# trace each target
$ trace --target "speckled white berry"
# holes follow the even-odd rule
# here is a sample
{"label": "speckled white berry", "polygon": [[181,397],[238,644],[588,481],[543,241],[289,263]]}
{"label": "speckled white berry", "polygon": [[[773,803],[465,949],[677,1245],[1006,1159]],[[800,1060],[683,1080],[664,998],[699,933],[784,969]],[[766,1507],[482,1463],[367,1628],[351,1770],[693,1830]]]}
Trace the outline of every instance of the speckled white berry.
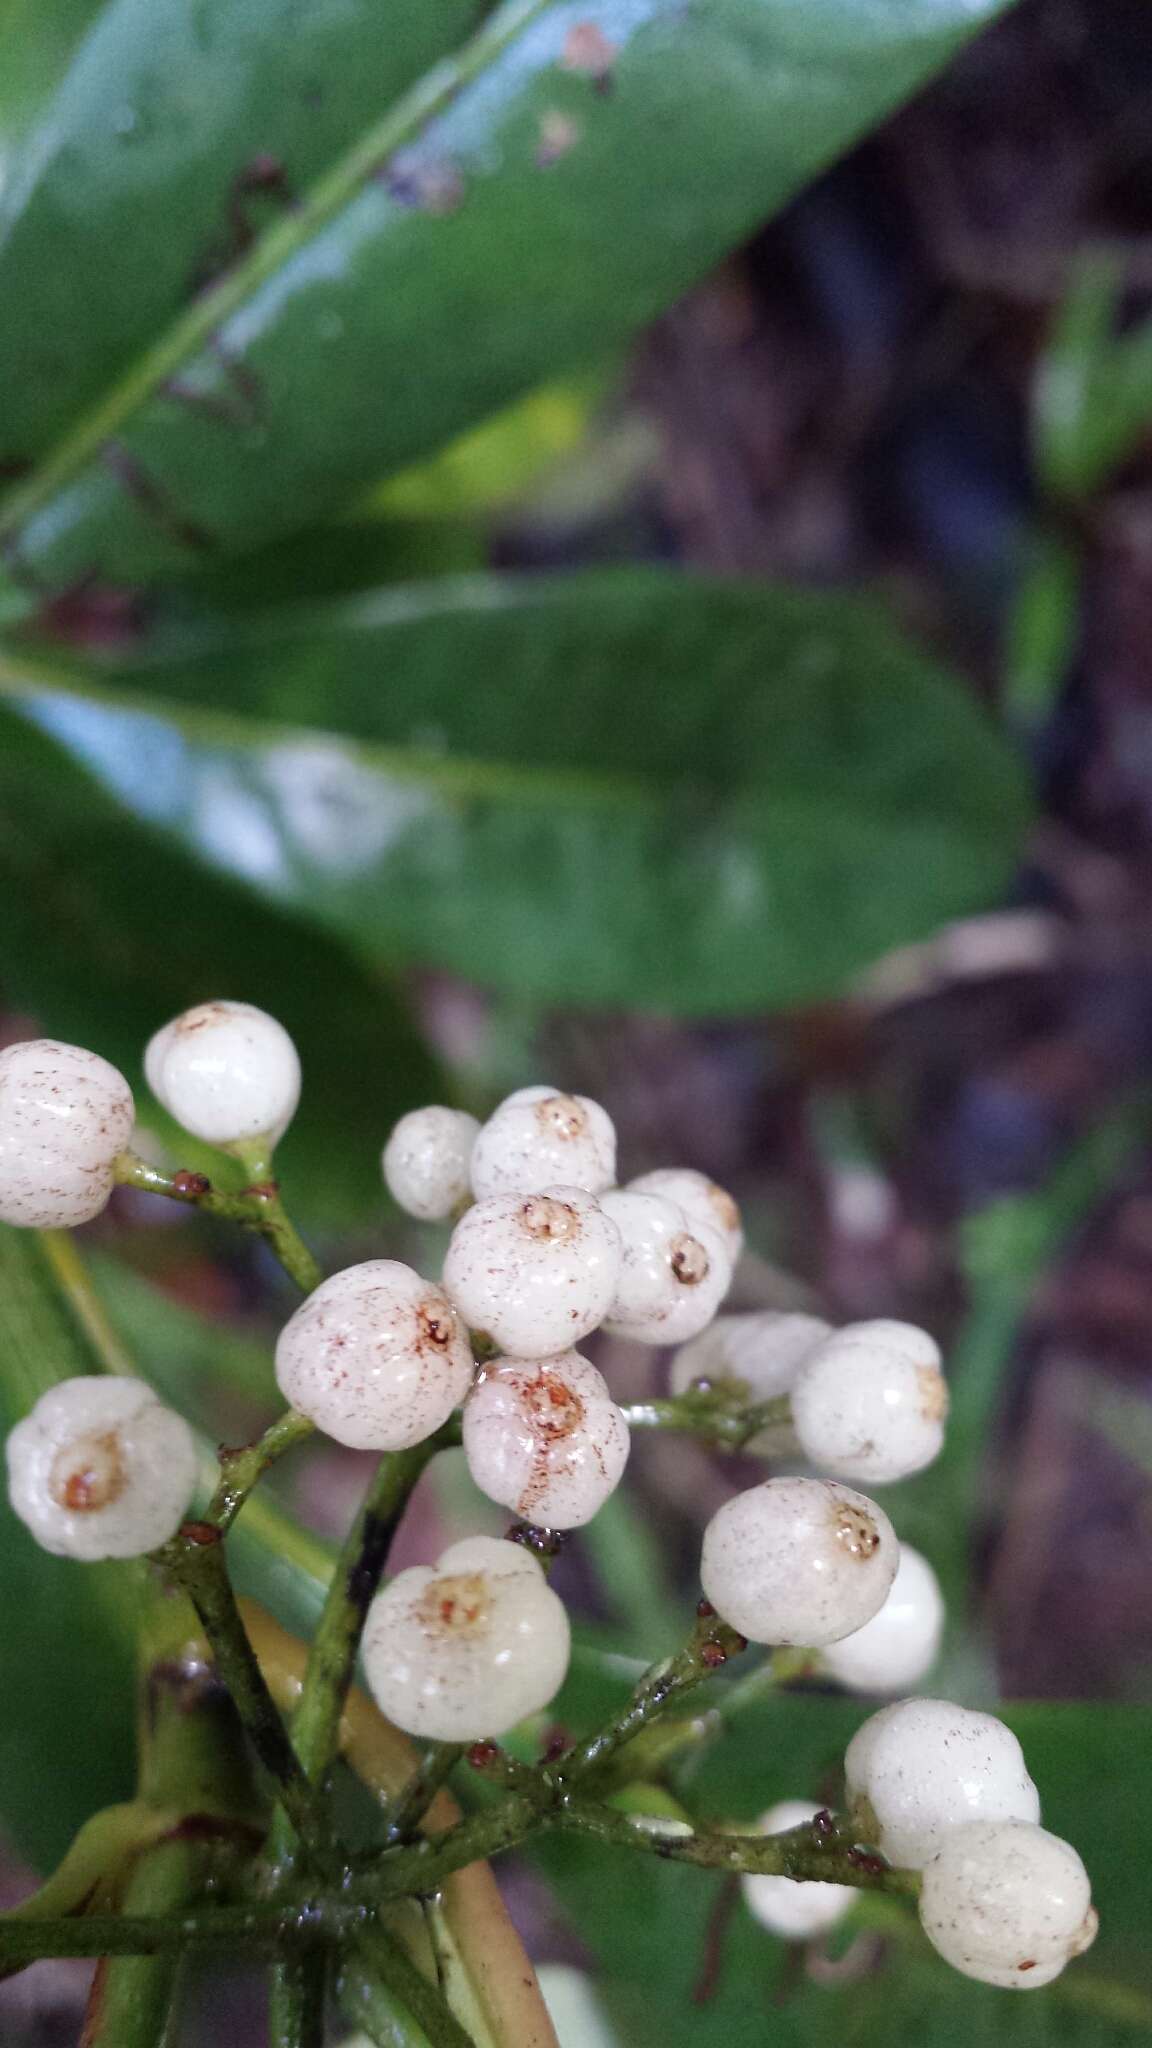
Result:
{"label": "speckled white berry", "polygon": [[516,1091],[500,1105],[478,1134],[471,1160],[471,1186],[478,1200],[500,1195],[533,1193],[556,1185],[575,1187],[595,1195],[615,1183],[616,1141],[613,1123],[601,1106],[587,1097],[567,1094],[546,1086],[533,1086]]}
{"label": "speckled white berry", "polygon": [[474,1363],[468,1336],[453,1305],[441,1289],[398,1261],[378,1260],[355,1265],[331,1276],[309,1296],[282,1330],[276,1348],[276,1377],[285,1399],[336,1441],[357,1449],[396,1450],[416,1444],[434,1433],[463,1399],[470,1385]]}
{"label": "speckled white berry", "polygon": [[203,1141],[223,1147],[262,1139],[274,1146],[291,1122],[299,1099],[301,1078],[298,1055],[290,1036],[274,1018],[248,1003],[214,1000],[194,1007],[165,1025],[152,1038],[145,1052],[145,1073],[155,1098],[182,1128]]}
{"label": "speckled white berry", "polygon": [[128,1083],[116,1068],[94,1052],[50,1039],[17,1043],[0,1052],[0,1222],[22,1227],[65,1228],[85,1223],[104,1210],[114,1187],[114,1160],[127,1147],[134,1124],[134,1102]]}
{"label": "speckled white berry", "polygon": [[196,1487],[198,1460],[193,1434],[180,1416],[159,1402],[147,1383],[130,1377],[83,1376],[63,1381],[46,1392],[6,1439],[9,1491],[12,1507],[45,1550],[86,1561],[142,1555],[168,1540],[184,1518]]}
{"label": "speckled white berry", "polygon": [[863,1628],[824,1648],[819,1659],[823,1672],[847,1688],[860,1693],[900,1693],[921,1680],[937,1658],[946,1611],[936,1574],[925,1558],[910,1545],[902,1543],[897,1574],[882,1607]]}
{"label": "speckled white berry", "polygon": [[619,1228],[624,1252],[615,1294],[604,1322],[608,1333],[637,1343],[674,1344],[694,1335],[711,1322],[731,1283],[731,1265],[721,1234],[700,1223],[691,1223],[677,1205],[658,1194],[611,1190],[601,1197],[602,1209]]}
{"label": "speckled white berry", "polygon": [[732,1196],[721,1186],[699,1171],[687,1168],[655,1169],[627,1183],[627,1192],[658,1194],[675,1203],[686,1215],[690,1224],[699,1223],[721,1234],[733,1269],[743,1248],[744,1238],[739,1207]]}
{"label": "speckled white berry", "polygon": [[[745,1873],[741,1880],[744,1899],[753,1916],[771,1932],[789,1941],[805,1942],[838,1923],[855,1903],[856,1894],[853,1888],[820,1881],[799,1881],[778,1875]],[[784,1833],[813,1819],[819,1809],[814,1803],[790,1799],[774,1806],[757,1822],[757,1832],[769,1835]]]}
{"label": "speckled white berry", "polygon": [[435,1740],[469,1741],[503,1734],[521,1720],[545,1707],[562,1684],[569,1660],[569,1627],[564,1607],[548,1585],[536,1560],[522,1546],[478,1535],[445,1550],[436,1568],[416,1567],[402,1572],[375,1597],[368,1615],[362,1654],[369,1685],[386,1718],[410,1734]]}
{"label": "speckled white berry", "polygon": [[961,1973],[1001,1988],[1035,1989],[1054,1980],[1072,1959],[1091,1946],[1099,1926],[1085,1868],[1075,1848],[1042,1828],[1022,1820],[974,1821],[952,1829],[924,1870],[919,1905],[921,1922],[929,1940],[943,1958]]}
{"label": "speckled white berry", "polygon": [[487,1333],[503,1353],[518,1358],[544,1358],[569,1349],[602,1322],[614,1296],[621,1263],[621,1242],[617,1227],[588,1193],[570,1186],[553,1186],[525,1196],[500,1196],[477,1202],[456,1224],[443,1268],[443,1286],[470,1327]]}
{"label": "speckled white berry", "polygon": [[873,1715],[856,1734],[846,1752],[845,1767],[848,1801],[862,1839],[872,1842],[896,1866],[919,1870],[938,1851],[951,1829],[973,1820],[1040,1820],[1040,1802],[1015,1734],[994,1716],[938,1700],[913,1698],[897,1702]]}
{"label": "speckled white berry", "polygon": [[702,1589],[725,1621],[752,1641],[780,1646],[823,1646],[857,1630],[879,1610],[893,1581],[900,1549],[888,1518],[874,1502],[835,1482],[805,1478],[772,1479],[733,1497],[720,1508],[705,1529],[701,1570]]}
{"label": "speckled white berry", "polygon": [[397,1204],[409,1214],[427,1222],[446,1218],[470,1193],[470,1161],[480,1126],[476,1118],[463,1111],[437,1104],[411,1111],[396,1124],[382,1154],[382,1171],[387,1186]]}
{"label": "speckled white berry", "polygon": [[818,1317],[801,1313],[758,1312],[717,1317],[702,1333],[677,1351],[671,1362],[669,1380],[672,1394],[685,1393],[696,1380],[743,1382],[753,1403],[772,1399],[789,1392],[801,1364],[832,1332],[832,1326]]}
{"label": "speckled white berry", "polygon": [[932,1463],[942,1447],[948,1398],[937,1346],[928,1334],[908,1324],[879,1320],[851,1324],[834,1333],[802,1362],[791,1391],[793,1424],[803,1452],[811,1464],[846,1478],[869,1484],[888,1483],[910,1475]]}
{"label": "speckled white berry", "polygon": [[480,1490],[529,1522],[556,1529],[576,1528],[590,1520],[619,1483],[629,1454],[629,1429],[599,1370],[573,1350],[556,1357],[530,1361],[500,1358],[484,1368],[469,1395],[463,1413],[463,1442],[471,1474]]}

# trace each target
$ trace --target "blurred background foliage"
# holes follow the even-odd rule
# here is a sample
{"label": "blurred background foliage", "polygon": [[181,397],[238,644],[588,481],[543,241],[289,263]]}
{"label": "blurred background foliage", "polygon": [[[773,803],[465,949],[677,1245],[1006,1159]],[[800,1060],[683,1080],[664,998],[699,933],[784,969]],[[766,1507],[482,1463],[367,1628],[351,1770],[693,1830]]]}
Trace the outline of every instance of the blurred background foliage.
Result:
{"label": "blurred background foliage", "polygon": [[[440,1243],[386,1209],[377,1149],[401,1109],[438,1096],[482,1110],[504,1089],[539,1075],[601,1096],[618,1122],[627,1172],[682,1158],[733,1186],[750,1224],[739,1306],[823,1303],[832,1315],[908,1314],[949,1340],[957,1413],[947,1460],[891,1504],[948,1585],[953,1625],[936,1684],[973,1703],[1008,1697],[1054,1825],[1093,1869],[1105,1927],[1098,1950],[1049,1992],[1010,2001],[934,1967],[904,1915],[868,1900],[837,1958],[786,1955],[702,1873],[627,1867],[568,1841],[512,1871],[508,1891],[535,1956],[596,1975],[571,2043],[984,2039],[1119,2043],[1152,2023],[1146,1860],[1152,1683],[1152,1181],[1145,1147],[1152,1054],[1152,792],[1147,655],[1152,583],[1152,29],[1143,0],[581,0],[395,0],[386,17],[362,0],[0,0],[0,997],[5,1041],[42,1030],[96,1047],[139,1081],[143,1041],[175,1009],[219,993],[264,1004],[300,1043],[306,1095],[280,1164],[292,1205],[330,1264],[387,1251],[431,1263]],[[6,1902],[55,1861],[86,1814],[131,1783],[132,1572],[78,1570],[37,1552],[5,1509],[0,1764]],[[85,1238],[112,1337],[211,1438],[247,1436],[269,1412],[269,1339],[287,1299],[261,1252],[126,1194]],[[703,1522],[742,1470],[684,1444],[648,1442],[619,1496],[559,1568],[583,1635],[563,1715],[591,1715],[683,1626]],[[860,1705],[787,1693],[743,1716],[677,1796],[736,1818],[826,1786]],[[300,1633],[362,1477],[356,1458],[317,1449],[280,1491],[309,1534],[245,1516],[238,1576]],[[0,1235],[0,1401],[13,1419],[46,1381],[94,1361],[40,1247]],[[13,2044],[74,2040],[84,1970],[46,1964],[0,1993]],[[454,1458],[422,1487],[402,1541],[410,1559],[485,1514]],[[246,1978],[197,2002],[189,2042],[258,2024]],[[202,1163],[140,1091],[146,1142],[175,1165]],[[613,1383],[639,1394],[660,1364],[604,1345]]]}

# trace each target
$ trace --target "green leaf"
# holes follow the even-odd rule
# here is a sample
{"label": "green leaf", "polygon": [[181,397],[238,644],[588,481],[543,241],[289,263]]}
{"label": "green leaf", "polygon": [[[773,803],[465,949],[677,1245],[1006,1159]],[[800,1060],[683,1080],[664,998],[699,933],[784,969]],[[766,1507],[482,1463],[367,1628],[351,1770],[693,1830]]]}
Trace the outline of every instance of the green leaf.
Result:
{"label": "green leaf", "polygon": [[219,1320],[211,1319],[174,1300],[163,1289],[129,1268],[120,1258],[92,1254],[88,1261],[89,1273],[112,1324],[137,1365],[159,1392],[202,1428],[219,1435],[221,1411],[241,1404],[263,1410],[267,1421],[284,1405],[276,1387],[272,1361],[273,1332],[264,1344]]}
{"label": "green leaf", "polygon": [[[53,1868],[82,1822],[98,1807],[130,1797],[133,1785],[134,1641],[138,1601],[137,1567],[118,1563],[87,1565],[43,1551],[8,1506],[6,1491],[0,1500],[0,1573],[5,1605],[0,1649],[0,1821],[22,1855],[41,1873]],[[57,1380],[100,1368],[58,1292],[35,1235],[0,1226],[0,1431],[5,1434]]]}
{"label": "green leaf", "polygon": [[[260,901],[243,882],[216,874],[171,838],[139,823],[47,736],[5,707],[0,709],[0,891],[6,907],[0,932],[0,979],[10,1002],[35,1014],[47,1032],[97,1049],[127,1071],[143,1110],[149,1100],[139,1076],[143,1046],[157,1026],[189,1003],[224,994],[255,1001],[280,1018],[299,1045],[305,1078],[301,1109],[277,1157],[292,1208],[313,1219],[361,1222],[382,1202],[378,1150],[393,1120],[415,1101],[433,1098],[436,1078],[395,989],[350,957],[340,944],[281,906]],[[137,764],[145,778],[164,776],[164,735],[147,733]]]}
{"label": "green leaf", "polygon": [[38,115],[48,94],[56,89],[75,48],[102,4],[102,0],[0,0],[0,172],[7,178],[13,149]]}
{"label": "green leaf", "polygon": [[[10,398],[6,458],[34,458],[53,434],[55,451],[14,495],[4,527],[9,559],[33,586],[60,588],[93,573],[115,580],[147,576],[286,532],[420,456],[557,371],[602,358],[947,61],[962,40],[1001,10],[995,0],[655,0],[509,0],[466,38],[473,7],[394,0],[382,35],[377,9],[346,4],[238,6],[235,0],[114,0],[29,145],[11,192],[0,270],[0,357]],[[262,197],[236,185],[257,160],[283,171],[294,200],[212,290],[196,292]],[[262,196],[273,208],[284,187],[276,174]],[[417,61],[433,65],[405,92]]]}
{"label": "green leaf", "polygon": [[[881,607],[860,597],[673,577],[659,571],[534,580],[460,580],[242,624],[102,677],[106,690],[171,718],[187,744],[167,735],[163,795],[143,764],[147,725],[49,706],[47,715],[138,805],[202,853],[238,862],[250,845],[225,846],[211,799],[245,819],[267,857],[253,879],[380,957],[439,965],[527,998],[588,1005],[626,1003],[689,1013],[729,1012],[826,996],[885,950],[994,899],[1010,876],[1027,810],[1014,754],[960,686],[899,636]],[[29,652],[0,665],[0,686],[70,684]],[[352,746],[284,730],[321,719]],[[100,689],[101,677],[70,672],[73,687]]]}
{"label": "green leaf", "polygon": [[[1043,1796],[1045,1823],[1077,1846],[1091,1873],[1103,1927],[1096,1948],[1051,1988],[1026,1995],[1004,1994],[960,1977],[935,1958],[918,1932],[913,1910],[902,1902],[863,1896],[837,1945],[843,1950],[861,1929],[873,1928],[885,1938],[866,1968],[837,1982],[813,1983],[787,1949],[748,1917],[737,1896],[722,1931],[715,1988],[704,2004],[691,2002],[709,1951],[709,1918],[717,1908],[724,1879],[640,1855],[626,1856],[569,1838],[545,1843],[538,1854],[598,1971],[604,1999],[625,2048],[646,2048],[652,2040],[699,2048],[825,2048],[830,2041],[890,2048],[954,2048],[957,2042],[994,2041],[1029,2048],[1131,2048],[1152,2019],[1152,1971],[1146,1937],[1143,1874],[1152,1804],[1148,1775],[1134,1766],[1152,1741],[1152,1714],[1142,1708],[1043,1705],[1002,1709],[1020,1737]],[[721,1736],[683,1794],[693,1811],[735,1821],[748,1821],[782,1797],[835,1798],[839,1760],[865,1709],[815,1696],[783,1696],[758,1709]]]}
{"label": "green leaf", "polygon": [[1038,469],[1043,482],[1054,493],[1075,500],[1087,497],[1105,485],[1114,471],[1138,452],[1152,430],[1152,321],[1145,321],[1129,333],[1115,337],[1124,290],[1123,266],[1111,255],[1092,254],[1080,262],[1058,317],[1037,380],[1035,398],[1035,437]]}

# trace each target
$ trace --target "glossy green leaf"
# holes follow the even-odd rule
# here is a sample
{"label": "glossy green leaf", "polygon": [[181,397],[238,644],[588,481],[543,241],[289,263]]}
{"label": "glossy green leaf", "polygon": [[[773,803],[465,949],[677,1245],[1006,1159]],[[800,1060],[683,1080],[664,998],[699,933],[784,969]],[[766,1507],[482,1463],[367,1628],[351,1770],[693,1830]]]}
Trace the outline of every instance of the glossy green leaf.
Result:
{"label": "glossy green leaf", "polygon": [[[539,1855],[591,1958],[623,2048],[646,2048],[654,2039],[678,2048],[824,2048],[831,2041],[887,2048],[956,2048],[957,2043],[994,2041],[1018,2048],[1132,2048],[1152,2023],[1152,1991],[1142,1874],[1152,1811],[1146,1760],[1152,1740],[1152,1713],[1143,1708],[1032,1706],[1003,1709],[1022,1742],[1043,1796],[1045,1823],[1078,1846],[1090,1870],[1103,1927],[1096,1948],[1048,1990],[1020,1995],[998,1992],[960,1977],[933,1956],[903,1901],[863,1899],[835,1944],[843,1952],[855,1933],[870,1929],[882,1937],[859,1971],[825,1983],[811,1981],[792,1952],[752,1921],[736,1895],[725,1912],[722,1877],[636,1855],[628,1857],[571,1839],[547,1843]],[[784,1696],[744,1717],[713,1746],[683,1793],[694,1811],[733,1820],[749,1820],[782,1797],[835,1798],[839,1759],[865,1708],[812,1696]]]}
{"label": "glossy green leaf", "polygon": [[[414,1102],[435,1096],[435,1075],[394,988],[352,959],[338,943],[284,908],[259,901],[242,882],[214,873],[171,838],[139,823],[46,735],[5,707],[0,712],[0,982],[11,1005],[29,1010],[51,1034],[96,1048],[123,1068],[147,1105],[140,1069],[143,1045],[157,1026],[189,1003],[224,994],[258,1002],[282,1020],[299,1045],[306,1080],[300,1112],[277,1157],[293,1209],[312,1219],[365,1221],[382,1203],[378,1150],[393,1120]],[[155,730],[136,737],[141,774],[162,787],[172,736]]]}
{"label": "glossy green leaf", "polygon": [[[0,1635],[0,1822],[21,1854],[41,1873],[53,1867],[84,1820],[96,1809],[131,1795],[133,1783],[134,1641],[137,1601],[136,1566],[116,1563],[86,1565],[42,1551],[8,1505],[6,1491],[0,1487],[0,1578],[5,1611]],[[59,1293],[35,1235],[0,1225],[0,1429],[4,1434],[31,1409],[39,1395],[58,1380],[100,1368]]]}
{"label": "glossy green leaf", "polygon": [[[103,677],[105,685],[170,717],[187,744],[168,735],[163,796],[141,753],[148,726],[91,711],[48,713],[131,800],[204,853],[240,864],[252,841],[227,846],[210,798],[263,836],[254,879],[380,956],[436,964],[525,997],[575,1004],[628,1003],[690,1013],[732,1011],[825,996],[886,949],[992,900],[1011,874],[1026,813],[1020,771],[1010,748],[960,686],[899,636],[881,606],[858,597],[638,573],[549,580],[479,580],[384,592],[342,605],[227,628]],[[13,687],[58,673],[26,655],[6,666]],[[348,745],[291,731],[321,720]]]}
{"label": "glossy green leaf", "polygon": [[[962,39],[999,13],[1002,0],[509,0],[463,41],[459,6],[447,11],[457,50],[396,97],[417,40],[440,41],[446,7],[393,0],[385,35],[375,8],[238,4],[233,0],[114,0],[38,133],[12,186],[0,270],[0,366],[8,394],[6,459],[36,457],[49,431],[59,436],[52,454],[14,495],[4,526],[9,567],[35,587],[62,588],[87,575],[135,579],[281,534],[421,455],[558,370],[596,359],[653,315],[950,57]],[[210,291],[195,290],[236,240],[237,174],[253,176],[254,153],[282,165],[295,198]],[[315,35],[337,82],[296,64]],[[278,198],[277,175],[241,209]],[[324,148],[302,140],[331,121]]]}

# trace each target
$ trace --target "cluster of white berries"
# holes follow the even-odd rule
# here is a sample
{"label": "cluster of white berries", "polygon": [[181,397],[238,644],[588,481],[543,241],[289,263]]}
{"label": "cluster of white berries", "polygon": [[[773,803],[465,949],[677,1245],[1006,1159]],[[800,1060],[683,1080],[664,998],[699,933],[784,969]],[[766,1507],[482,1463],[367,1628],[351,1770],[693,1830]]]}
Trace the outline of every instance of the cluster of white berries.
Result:
{"label": "cluster of white berries", "polygon": [[1014,1733],[993,1716],[933,1699],[907,1699],[885,1708],[865,1722],[850,1744],[844,1761],[849,1812],[859,1836],[878,1847],[893,1864],[923,1872],[919,1915],[928,1938],[944,1958],[962,1973],[1005,1988],[1030,1989],[1049,1982],[1094,1940],[1097,1923],[1086,1872],[1075,1850],[1039,1826],[1040,1800]]}
{"label": "cluster of white berries", "polygon": [[[745,1409],[786,1396],[793,1444],[814,1475],[773,1478],[729,1498],[706,1528],[700,1577],[709,1603],[730,1627],[755,1642],[810,1649],[822,1674],[861,1692],[892,1693],[921,1679],[938,1651],[944,1608],[930,1564],[898,1541],[886,1514],[854,1485],[883,1485],[924,1469],[940,1451],[948,1402],[938,1349],[922,1330],[885,1319],[835,1328],[813,1315],[719,1315],[743,1243],[739,1212],[726,1192],[690,1169],[662,1170],[617,1187],[614,1125],[596,1102],[541,1085],[513,1093],[483,1125],[463,1111],[432,1105],[402,1118],[383,1151],[384,1180],[398,1204],[421,1221],[455,1220],[438,1282],[392,1259],[372,1259],[332,1275],[293,1314],[276,1343],[277,1380],[289,1403],[342,1445],[385,1453],[425,1443],[461,1408],[464,1452],[478,1488],[526,1522],[561,1531],[587,1523],[619,1483],[629,1454],[629,1425],[599,1370],[576,1347],[598,1329],[635,1342],[675,1347],[670,1388]],[[932,1700],[903,1700],[872,1716],[845,1759],[852,1827],[897,1865],[923,1871],[921,1917],[931,1942],[956,1968],[999,1985],[1047,1983],[1095,1932],[1086,1877],[1075,1852],[1039,1827],[1039,1802],[1014,1736],[994,1718]],[[534,1554],[516,1542],[475,1535],[387,1583],[371,1604],[364,1636],[365,1671],[378,1704],[397,1726],[424,1738],[466,1742],[500,1735],[551,1701],[568,1670],[569,1621]],[[168,1540],[189,1510],[198,1470],[191,1431],[138,1380],[107,1377],[65,1381],[44,1395],[7,1441],[12,1505],[47,1549],[85,1559],[138,1555]],[[44,1039],[0,1053],[0,1221],[42,1228],[87,1222],[107,1204],[135,1117],[126,1080],[96,1054]],[[269,1153],[294,1115],[301,1081],[296,1049],[278,1022],[248,1004],[210,1002],[170,1022],[149,1042],[144,1065],[154,1095],[187,1132],[248,1159]],[[744,1889],[752,1912],[790,1939],[804,1938],[838,1921],[853,1895],[843,1886],[750,1875]],[[769,1834],[810,1820],[815,1808],[788,1802],[758,1823]]]}
{"label": "cluster of white berries", "polygon": [[[128,1146],[136,1118],[130,1084],[118,1070],[96,1053],[49,1038],[15,1044],[0,1052],[0,1221],[22,1227],[69,1228],[91,1220],[106,1207],[114,1187],[116,1162]],[[257,1141],[272,1147],[292,1120],[300,1092],[300,1066],[292,1040],[276,1020],[249,1004],[212,1001],[188,1011],[158,1030],[146,1049],[143,1065],[156,1099],[186,1131],[225,1149]]]}

